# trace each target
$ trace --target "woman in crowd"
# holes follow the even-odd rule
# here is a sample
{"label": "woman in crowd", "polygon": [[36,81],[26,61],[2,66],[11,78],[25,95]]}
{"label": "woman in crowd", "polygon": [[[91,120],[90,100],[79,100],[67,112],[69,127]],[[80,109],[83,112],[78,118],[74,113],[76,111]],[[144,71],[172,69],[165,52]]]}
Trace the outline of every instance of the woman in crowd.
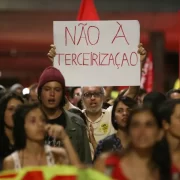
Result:
{"label": "woman in crowd", "polygon": [[15,149],[14,145],[13,132],[13,128],[14,124],[13,121],[12,116],[17,106],[22,105],[24,102],[23,98],[20,96],[14,93],[8,93],[1,98],[0,103],[0,133],[1,131],[0,140],[0,155],[1,163],[4,158],[5,157],[12,153]]}
{"label": "woman in crowd", "polygon": [[[176,99],[173,100],[169,100],[165,102],[160,110],[160,112],[161,118],[163,122],[163,126],[165,131],[166,137],[169,144],[172,160],[172,164],[173,164],[172,168],[173,178],[175,178],[180,172],[180,100]],[[180,176],[179,177],[180,179]]]}
{"label": "woman in crowd", "polygon": [[[11,169],[18,170],[24,167],[31,166],[37,166],[46,165],[50,166],[56,164],[66,164],[81,165],[77,155],[74,150],[72,146],[68,136],[62,126],[56,125],[46,125],[47,118],[45,114],[41,109],[38,104],[26,104],[28,105],[23,105],[18,108],[15,112],[13,116],[14,122],[14,128],[13,133],[16,151],[7,157],[5,159],[3,165],[3,170],[7,170]],[[46,134],[61,140],[65,148],[61,148],[51,147],[44,144],[44,140]]]}
{"label": "woman in crowd", "polygon": [[114,134],[107,137],[99,142],[96,149],[94,159],[96,159],[102,152],[113,151],[119,151],[126,147],[129,141],[129,138],[126,129],[127,119],[132,108],[136,105],[136,101],[128,97],[122,97],[121,95],[119,96],[118,96],[114,102],[111,118],[112,124],[115,130],[117,130],[118,131]]}
{"label": "woman in crowd", "polygon": [[164,138],[162,139],[163,134],[162,125],[161,121],[159,121],[159,116],[153,111],[148,107],[143,106],[133,109],[128,119],[127,124],[127,131],[129,135],[130,141],[129,147],[127,149],[123,154],[118,154],[112,153],[104,154],[97,159],[94,166],[96,169],[107,174],[116,179],[127,180],[171,180],[171,160],[169,151],[168,144]]}

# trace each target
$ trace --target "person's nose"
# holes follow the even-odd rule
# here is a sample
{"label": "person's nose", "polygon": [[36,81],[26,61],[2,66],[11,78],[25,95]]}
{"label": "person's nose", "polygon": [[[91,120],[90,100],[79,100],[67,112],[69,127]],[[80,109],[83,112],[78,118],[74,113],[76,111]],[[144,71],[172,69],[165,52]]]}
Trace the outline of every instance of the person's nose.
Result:
{"label": "person's nose", "polygon": [[94,100],[95,99],[95,95],[93,93],[91,96],[91,100]]}
{"label": "person's nose", "polygon": [[53,90],[54,89],[50,90],[50,96],[54,96],[55,95],[55,91]]}

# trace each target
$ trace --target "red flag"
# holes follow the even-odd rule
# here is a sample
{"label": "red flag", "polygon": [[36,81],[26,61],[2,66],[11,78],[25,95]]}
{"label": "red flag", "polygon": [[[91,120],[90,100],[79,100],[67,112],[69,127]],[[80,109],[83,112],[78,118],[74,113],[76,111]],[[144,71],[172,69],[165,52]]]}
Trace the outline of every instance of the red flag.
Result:
{"label": "red flag", "polygon": [[153,65],[152,55],[150,52],[149,54],[146,61],[144,65],[144,72],[142,73],[141,82],[141,88],[145,89],[147,92],[151,92],[153,89]]}
{"label": "red flag", "polygon": [[81,0],[81,3],[77,19],[78,21],[91,20],[99,20],[99,18],[96,8],[94,4],[94,0]]}

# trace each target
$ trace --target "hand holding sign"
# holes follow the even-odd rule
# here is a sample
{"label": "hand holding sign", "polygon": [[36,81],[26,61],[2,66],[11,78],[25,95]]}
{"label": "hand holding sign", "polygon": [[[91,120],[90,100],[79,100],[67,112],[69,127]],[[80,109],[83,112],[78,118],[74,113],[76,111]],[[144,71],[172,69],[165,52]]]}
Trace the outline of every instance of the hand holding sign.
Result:
{"label": "hand holding sign", "polygon": [[145,61],[147,56],[147,52],[143,46],[143,45],[141,42],[138,46],[138,54],[140,54],[140,59],[141,63],[145,63],[143,62]]}
{"label": "hand holding sign", "polygon": [[47,55],[51,62],[54,62],[54,58],[56,55],[56,49],[55,45],[51,44],[53,45],[50,45],[51,49],[49,51]]}

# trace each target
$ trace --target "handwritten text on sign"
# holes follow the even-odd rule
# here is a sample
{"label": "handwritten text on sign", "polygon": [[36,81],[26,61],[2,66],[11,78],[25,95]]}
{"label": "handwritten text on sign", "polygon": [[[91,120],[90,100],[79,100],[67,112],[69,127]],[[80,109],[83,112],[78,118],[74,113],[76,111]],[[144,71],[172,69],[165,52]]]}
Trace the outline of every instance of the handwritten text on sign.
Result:
{"label": "handwritten text on sign", "polygon": [[54,62],[54,66],[60,70],[63,74],[65,78],[67,86],[113,86],[140,85],[140,65],[139,56],[137,53],[140,36],[140,29],[139,22],[134,20],[130,21],[80,21],[82,22],[74,21],[54,21],[54,43],[56,46],[57,57],[56,55]]}

